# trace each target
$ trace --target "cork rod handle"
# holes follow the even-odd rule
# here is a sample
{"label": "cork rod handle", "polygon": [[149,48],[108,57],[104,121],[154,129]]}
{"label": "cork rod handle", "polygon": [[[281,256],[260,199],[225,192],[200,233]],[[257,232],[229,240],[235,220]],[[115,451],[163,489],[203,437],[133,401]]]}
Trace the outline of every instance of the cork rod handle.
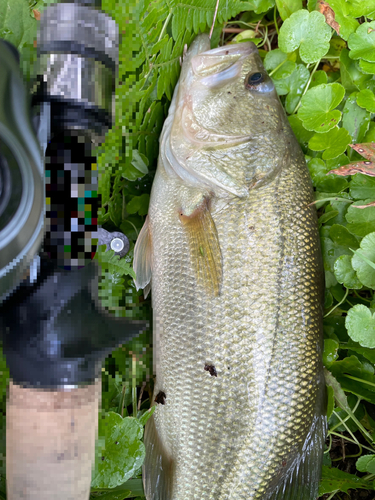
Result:
{"label": "cork rod handle", "polygon": [[7,406],[6,441],[6,460],[7,500],[89,500],[91,476],[95,458],[95,440],[97,435],[98,407],[101,394],[101,381],[97,380],[94,384],[73,389],[56,391],[34,388],[25,388],[10,382]]}

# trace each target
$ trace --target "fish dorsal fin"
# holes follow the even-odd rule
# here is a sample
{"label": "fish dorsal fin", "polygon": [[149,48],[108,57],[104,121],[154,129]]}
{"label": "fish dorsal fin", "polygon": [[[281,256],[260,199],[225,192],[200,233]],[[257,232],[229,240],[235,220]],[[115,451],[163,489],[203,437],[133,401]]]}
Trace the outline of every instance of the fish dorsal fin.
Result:
{"label": "fish dorsal fin", "polygon": [[147,216],[145,222],[137,239],[134,250],[134,257],[133,268],[136,274],[135,283],[137,290],[147,288],[147,295],[150,289],[149,284],[151,280],[152,268],[152,249],[149,216]]}
{"label": "fish dorsal fin", "polygon": [[205,197],[190,215],[186,215],[182,209],[179,214],[180,220],[189,237],[190,254],[192,259],[193,266],[197,277],[197,281],[202,284],[206,291],[212,295],[217,296],[220,294],[222,279],[222,259],[217,230],[209,209],[209,200]]}

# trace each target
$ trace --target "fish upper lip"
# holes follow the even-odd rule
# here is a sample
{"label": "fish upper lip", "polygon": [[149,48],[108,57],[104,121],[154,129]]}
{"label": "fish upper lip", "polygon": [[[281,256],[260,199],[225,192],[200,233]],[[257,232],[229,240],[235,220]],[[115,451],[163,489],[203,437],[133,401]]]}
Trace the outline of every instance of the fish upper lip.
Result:
{"label": "fish upper lip", "polygon": [[209,50],[204,52],[200,52],[199,55],[215,56],[220,55],[226,55],[227,53],[231,55],[235,54],[244,55],[249,55],[254,52],[258,50],[256,46],[253,42],[241,42],[241,43],[226,45]]}

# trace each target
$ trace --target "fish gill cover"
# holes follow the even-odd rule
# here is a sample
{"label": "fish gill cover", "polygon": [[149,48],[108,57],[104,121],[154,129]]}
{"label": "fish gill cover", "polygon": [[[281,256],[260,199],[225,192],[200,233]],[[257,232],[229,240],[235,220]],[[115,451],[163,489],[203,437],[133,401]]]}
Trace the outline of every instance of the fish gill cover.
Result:
{"label": "fish gill cover", "polygon": [[[108,228],[119,228],[131,240],[131,251],[121,260],[111,252],[99,252],[102,271],[99,294],[104,305],[118,316],[149,318],[151,301],[133,286],[132,256],[135,242],[147,213],[150,191],[158,154],[158,139],[179,74],[184,49],[199,32],[209,31],[215,19],[211,45],[250,40],[257,44],[266,69],[273,80],[291,125],[304,152],[315,190],[325,271],[324,358],[327,385],[329,426],[320,491],[324,500],[374,499],[375,484],[375,217],[375,0],[249,0],[219,0],[189,0],[182,2],[166,0],[103,0],[102,8],[116,19],[122,35],[119,72],[116,93],[116,122],[99,151],[101,208],[98,222]],[[150,337],[148,333],[112,353],[103,364],[103,393],[96,468],[90,497],[111,500],[143,497],[140,467],[144,458],[143,426],[151,414],[152,374]],[[26,80],[36,58],[35,35],[40,14],[50,1],[0,0],[0,36],[14,43],[20,50],[22,67]],[[0,498],[5,498],[5,391],[8,381],[7,369],[3,358],[1,364],[2,417]]]}

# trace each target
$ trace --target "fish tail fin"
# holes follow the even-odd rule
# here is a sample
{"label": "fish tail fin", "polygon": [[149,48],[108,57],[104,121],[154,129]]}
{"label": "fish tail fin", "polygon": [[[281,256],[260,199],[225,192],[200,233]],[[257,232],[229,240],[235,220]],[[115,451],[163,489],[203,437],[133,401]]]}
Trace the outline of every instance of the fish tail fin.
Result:
{"label": "fish tail fin", "polygon": [[322,378],[320,391],[316,407],[315,416],[304,445],[293,461],[282,483],[272,493],[266,500],[315,500],[318,496],[318,491],[321,473],[323,455],[323,451],[327,428],[325,403],[326,397],[324,379]]}
{"label": "fish tail fin", "polygon": [[146,500],[172,500],[173,462],[163,444],[157,431],[154,418],[154,414],[146,424],[144,442],[146,450],[146,455],[143,467],[143,483]]}

